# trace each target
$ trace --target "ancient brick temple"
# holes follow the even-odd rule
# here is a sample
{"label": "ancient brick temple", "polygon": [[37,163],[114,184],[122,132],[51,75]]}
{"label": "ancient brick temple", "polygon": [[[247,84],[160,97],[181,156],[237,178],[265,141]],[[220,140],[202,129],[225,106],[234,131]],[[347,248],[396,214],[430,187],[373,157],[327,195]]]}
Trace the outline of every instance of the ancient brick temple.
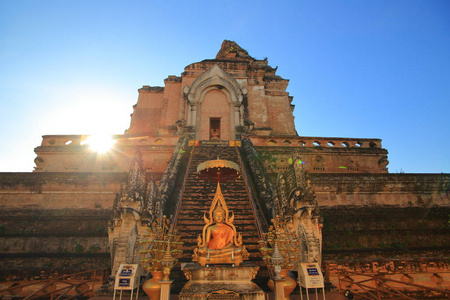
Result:
{"label": "ancient brick temple", "polygon": [[289,81],[276,74],[277,69],[269,66],[267,59],[257,60],[233,41],[224,41],[216,57],[188,65],[180,75],[166,77],[164,87],[142,86],[132,115],[130,126],[123,135],[114,135],[115,145],[109,152],[102,154],[92,151],[86,142],[87,135],[46,135],[37,149],[34,173],[0,173],[0,259],[1,279],[43,277],[56,272],[60,273],[106,267],[115,272],[120,262],[138,262],[139,241],[145,228],[156,218],[163,215],[172,216],[184,241],[182,261],[189,262],[203,226],[202,215],[208,209],[217,184],[198,178],[197,167],[202,162],[219,158],[240,165],[241,176],[221,184],[223,195],[236,216],[235,225],[242,234],[252,262],[262,265],[258,242],[273,217],[281,215],[293,220],[302,243],[302,260],[321,262],[328,281],[335,285],[339,268],[374,274],[383,273],[400,280],[406,277],[418,283],[441,287],[450,287],[449,260],[450,230],[448,225],[450,182],[450,174],[388,174],[388,153],[379,139],[339,137],[309,137],[298,134],[294,124],[293,98],[286,90]]}

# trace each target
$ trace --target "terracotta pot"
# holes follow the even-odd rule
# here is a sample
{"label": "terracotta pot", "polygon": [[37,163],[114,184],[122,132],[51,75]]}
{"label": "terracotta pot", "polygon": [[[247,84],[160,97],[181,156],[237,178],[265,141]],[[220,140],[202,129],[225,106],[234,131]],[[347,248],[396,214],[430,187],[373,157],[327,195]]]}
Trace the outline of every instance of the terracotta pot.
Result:
{"label": "terracotta pot", "polygon": [[[283,282],[284,291],[285,299],[288,300],[290,299],[289,296],[295,288],[297,286],[297,282],[292,278],[288,275],[289,270],[285,269],[282,269],[279,275],[286,279]],[[268,287],[274,292],[275,292],[275,287],[273,279],[269,279],[268,283]]]}
{"label": "terracotta pot", "polygon": [[164,274],[163,275],[163,271],[152,271],[151,274],[152,274],[152,278],[148,280],[143,283],[142,288],[147,295],[148,295],[151,300],[160,300],[161,286],[159,283],[163,278]]}

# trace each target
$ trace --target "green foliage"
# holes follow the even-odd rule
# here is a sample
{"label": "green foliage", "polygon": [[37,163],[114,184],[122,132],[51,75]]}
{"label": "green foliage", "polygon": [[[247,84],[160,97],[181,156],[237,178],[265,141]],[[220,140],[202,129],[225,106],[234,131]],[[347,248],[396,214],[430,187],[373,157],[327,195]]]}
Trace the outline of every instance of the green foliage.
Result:
{"label": "green foliage", "polygon": [[381,248],[387,248],[390,246],[384,243],[380,243],[377,245]]}
{"label": "green foliage", "polygon": [[74,252],[77,253],[82,253],[84,251],[84,247],[82,245],[78,244],[76,244],[74,248]]}
{"label": "green foliage", "polygon": [[429,228],[429,224],[426,220],[422,219],[421,218],[418,222],[418,226],[419,224],[420,228],[425,229]]}
{"label": "green foliage", "polygon": [[276,167],[276,163],[277,159],[271,152],[262,150],[258,150],[257,153],[256,157],[255,155],[255,160],[259,161],[262,165],[267,166],[271,169]]}
{"label": "green foliage", "polygon": [[329,247],[332,249],[342,249],[341,243],[335,243],[337,244],[333,244]]}
{"label": "green foliage", "polygon": [[330,222],[328,222],[324,223],[324,225],[323,230],[326,231],[335,231],[336,229],[336,225],[335,225]]}
{"label": "green foliage", "polygon": [[354,240],[350,239],[348,239],[345,243],[345,244],[347,248],[352,249],[356,248],[356,242]]}
{"label": "green foliage", "polygon": [[106,228],[102,226],[103,227],[99,227],[96,229],[97,233],[107,233],[107,229]]}
{"label": "green foliage", "polygon": [[87,253],[99,252],[101,249],[102,248],[97,245],[93,245],[89,246],[89,247],[87,251]]}
{"label": "green foliage", "polygon": [[402,241],[393,241],[391,244],[392,248],[397,249],[403,249],[404,247]]}

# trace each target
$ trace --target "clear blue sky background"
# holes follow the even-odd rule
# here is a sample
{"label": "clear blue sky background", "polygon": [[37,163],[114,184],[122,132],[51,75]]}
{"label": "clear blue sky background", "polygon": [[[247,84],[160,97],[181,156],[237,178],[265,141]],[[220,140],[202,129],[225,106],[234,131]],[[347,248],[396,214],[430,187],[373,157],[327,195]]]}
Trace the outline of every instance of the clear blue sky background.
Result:
{"label": "clear blue sky background", "polygon": [[290,80],[288,90],[294,98],[297,132],[303,136],[381,138],[389,154],[389,172],[424,173],[450,173],[450,1],[427,0],[283,1],[138,1],[0,0],[0,101],[1,105],[0,172],[32,171],[35,157],[33,149],[41,143],[41,136],[49,134],[91,134],[101,130],[120,135],[129,125],[129,115],[137,99],[137,89],[144,85],[162,85],[167,75],[180,75],[188,64],[214,57],[224,39],[234,40],[257,59],[268,57],[270,66],[279,66],[277,74]]}

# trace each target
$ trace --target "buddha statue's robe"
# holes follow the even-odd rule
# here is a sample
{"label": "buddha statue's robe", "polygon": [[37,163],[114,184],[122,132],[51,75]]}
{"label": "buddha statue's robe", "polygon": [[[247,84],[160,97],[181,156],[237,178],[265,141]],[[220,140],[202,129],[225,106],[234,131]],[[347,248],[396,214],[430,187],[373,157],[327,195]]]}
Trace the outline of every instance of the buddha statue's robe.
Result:
{"label": "buddha statue's robe", "polygon": [[211,249],[215,250],[222,249],[232,241],[235,235],[235,233],[231,227],[223,223],[219,223],[217,224],[216,224],[215,228],[211,230],[212,238],[208,244],[208,248]]}

